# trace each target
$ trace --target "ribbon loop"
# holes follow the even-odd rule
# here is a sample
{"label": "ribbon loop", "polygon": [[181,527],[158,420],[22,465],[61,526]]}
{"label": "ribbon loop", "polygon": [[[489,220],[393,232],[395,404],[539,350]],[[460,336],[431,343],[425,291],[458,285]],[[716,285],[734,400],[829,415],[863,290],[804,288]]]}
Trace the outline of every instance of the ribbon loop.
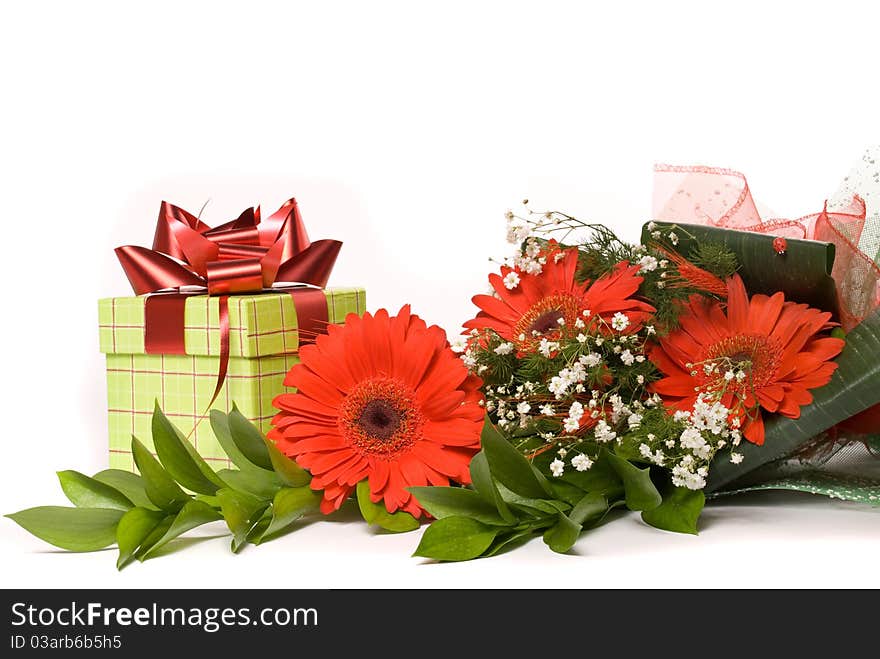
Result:
{"label": "ribbon loop", "polygon": [[[151,295],[145,302],[145,349],[147,353],[185,354],[183,318],[186,297],[195,293],[179,291],[183,287],[199,287],[212,296],[220,296],[220,363],[216,388],[208,408],[212,405],[224,382],[229,360],[228,296],[232,294],[257,293],[281,283],[301,283],[320,289],[325,287],[342,244],[334,240],[322,240],[310,244],[295,198],[291,198],[261,224],[259,207],[246,209],[236,220],[212,228],[187,211],[162,201],[152,249],[129,245],[114,250],[137,296],[176,289],[173,295]],[[299,325],[307,342],[326,328],[327,316],[326,299],[321,291],[306,293],[291,288],[297,307]]]}

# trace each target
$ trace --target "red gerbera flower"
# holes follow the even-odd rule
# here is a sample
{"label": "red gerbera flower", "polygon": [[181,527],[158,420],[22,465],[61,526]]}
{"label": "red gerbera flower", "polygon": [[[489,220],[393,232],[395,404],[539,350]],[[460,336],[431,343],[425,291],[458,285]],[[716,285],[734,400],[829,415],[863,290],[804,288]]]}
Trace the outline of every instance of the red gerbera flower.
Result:
{"label": "red gerbera flower", "polygon": [[813,401],[809,390],[827,384],[838,365],[830,360],[840,353],[844,345],[843,340],[820,334],[833,326],[830,313],[786,300],[780,291],[772,296],[755,295],[750,300],[740,277],[736,275],[728,280],[726,312],[722,303],[695,296],[686,305],[680,318],[680,328],[660,340],[648,356],[665,376],[651,386],[672,408],[690,412],[700,393],[722,402],[739,421],[746,439],[759,445],[764,443],[764,428],[761,409],[793,418],[800,417],[800,407]]}
{"label": "red gerbera flower", "polygon": [[[553,245],[545,254],[546,262],[539,274],[524,273],[518,268],[502,267],[501,274],[490,274],[489,281],[497,295],[476,295],[472,300],[481,310],[475,318],[465,322],[464,327],[478,330],[491,329],[504,339],[513,343],[522,351],[532,351],[542,339],[552,340],[567,332],[576,334],[587,330],[574,328],[578,319],[585,322],[588,328],[607,330],[614,326],[624,333],[636,333],[655,310],[649,304],[633,298],[643,279],[638,274],[639,266],[632,266],[627,262],[620,262],[612,272],[592,282],[577,282],[576,277],[578,258],[578,248],[560,249]],[[619,314],[617,324],[613,323],[615,314]]]}
{"label": "red gerbera flower", "polygon": [[373,502],[383,500],[388,511],[404,510],[418,517],[423,512],[406,487],[469,482],[468,464],[478,449],[484,414],[479,378],[470,375],[462,362],[449,348],[443,329],[425,323],[406,306],[393,318],[384,310],[361,317],[351,313],[343,326],[330,325],[328,335],[318,337],[315,344],[300,348],[301,363],[293,366],[283,383],[296,387],[298,392],[278,395],[272,403],[281,410],[272,421],[274,427],[268,435],[282,451],[312,473],[311,488],[325,492],[320,510],[327,513],[338,508],[360,481],[368,478]]}

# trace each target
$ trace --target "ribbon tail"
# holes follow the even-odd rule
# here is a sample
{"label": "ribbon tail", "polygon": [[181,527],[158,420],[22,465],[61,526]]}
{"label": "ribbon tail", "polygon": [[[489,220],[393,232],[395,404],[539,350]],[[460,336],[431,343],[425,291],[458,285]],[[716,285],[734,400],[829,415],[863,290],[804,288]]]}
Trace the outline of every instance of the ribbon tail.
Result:
{"label": "ribbon tail", "polygon": [[229,326],[228,295],[222,295],[218,297],[219,314],[220,344],[219,367],[217,381],[213,394],[206,408],[205,415],[216,400],[224,384],[227,374],[230,354],[229,337]]}

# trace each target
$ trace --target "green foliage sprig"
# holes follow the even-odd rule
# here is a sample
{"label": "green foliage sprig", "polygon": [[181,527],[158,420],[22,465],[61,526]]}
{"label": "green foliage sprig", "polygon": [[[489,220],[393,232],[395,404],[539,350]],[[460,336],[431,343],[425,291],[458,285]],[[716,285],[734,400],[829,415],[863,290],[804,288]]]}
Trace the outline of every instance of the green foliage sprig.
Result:
{"label": "green foliage sprig", "polygon": [[481,437],[482,451],[471,461],[470,470],[473,485],[469,488],[417,487],[409,488],[419,502],[436,520],[425,531],[414,555],[444,561],[458,561],[491,556],[524,542],[539,534],[553,552],[569,552],[582,531],[600,525],[614,508],[622,507],[641,512],[644,522],[661,529],[696,534],[696,523],[705,501],[703,492],[668,486],[659,490],[649,468],[641,468],[608,449],[602,449],[592,468],[585,472],[567,471],[561,478],[549,480],[487,420]]}
{"label": "green foliage sprig", "polygon": [[[114,469],[103,470],[91,477],[75,471],[58,472],[61,488],[74,507],[41,506],[6,515],[30,533],[60,548],[77,552],[98,551],[116,543],[118,549],[117,568],[121,569],[136,559],[141,561],[159,554],[160,550],[186,532],[212,522],[224,520],[231,536],[231,550],[236,554],[248,544],[257,545],[284,535],[295,527],[297,522],[318,512],[322,493],[311,488],[311,475],[287,457],[235,408],[228,415],[214,409],[210,415],[211,426],[234,469],[213,470],[156,405],[152,420],[152,434],[156,457],[136,438],[132,437],[132,451],[140,474]],[[357,489],[358,506],[365,520],[393,533],[418,528],[420,522],[407,512],[388,513],[382,505],[369,501],[369,489],[364,482]]]}

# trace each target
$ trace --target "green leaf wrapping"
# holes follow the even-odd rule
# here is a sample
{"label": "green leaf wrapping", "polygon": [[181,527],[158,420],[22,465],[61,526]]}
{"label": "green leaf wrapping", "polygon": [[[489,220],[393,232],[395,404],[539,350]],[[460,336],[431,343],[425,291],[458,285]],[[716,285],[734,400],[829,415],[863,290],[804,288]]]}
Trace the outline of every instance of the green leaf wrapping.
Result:
{"label": "green leaf wrapping", "polygon": [[427,527],[413,556],[418,556],[446,561],[459,561],[473,559],[483,554],[492,544],[495,538],[504,528],[486,525],[473,519],[465,517],[449,517],[435,521]]}
{"label": "green leaf wrapping", "polygon": [[160,461],[167,471],[177,482],[191,491],[212,496],[217,490],[225,485],[177,429],[162,412],[157,400],[152,418],[152,430],[153,442]]}
{"label": "green leaf wrapping", "polygon": [[133,507],[133,503],[123,494],[113,487],[73,470],[57,472],[62,489],[69,500],[76,506],[80,508],[109,508],[126,511]]}
{"label": "green leaf wrapping", "polygon": [[[835,253],[835,245],[825,242],[787,238],[786,254],[780,257],[773,248],[774,235],[719,228],[710,226],[682,224],[682,231],[675,232],[679,237],[678,252],[687,258],[698,241],[722,244],[735,254],[740,265],[739,273],[749,294],[771,294],[782,290],[786,298],[837,314],[838,307],[835,283],[831,276]],[[647,244],[651,238],[646,223],[642,232],[642,243]],[[656,221],[659,230],[666,234],[672,224]]]}
{"label": "green leaf wrapping", "polygon": [[642,512],[642,519],[650,525],[660,529],[682,533],[697,534],[697,523],[705,502],[705,494],[700,490],[690,490],[686,488],[675,487],[670,489],[663,498],[662,502],[658,507]]}
{"label": "green leaf wrapping", "polygon": [[30,533],[57,547],[76,552],[87,552],[102,549],[114,543],[116,539],[116,528],[124,513],[122,510],[107,508],[74,508],[54,506],[45,506],[27,509],[7,516]]}
{"label": "green leaf wrapping", "polygon": [[838,368],[827,386],[812,390],[813,403],[800,409],[800,418],[792,419],[778,415],[765,415],[765,443],[760,447],[744,441],[736,450],[745,457],[739,465],[732,464],[723,452],[714,460],[710,471],[706,492],[710,493],[729,487],[736,489],[735,482],[761,466],[785,457],[822,432],[880,402],[880,312],[876,312],[847,334],[845,348],[837,360]]}
{"label": "green leaf wrapping", "polygon": [[510,442],[506,440],[496,428],[488,420],[484,425],[481,437],[481,444],[490,468],[492,476],[499,482],[515,493],[527,498],[540,499],[553,496],[552,491],[546,480]]}
{"label": "green leaf wrapping", "polygon": [[609,509],[609,504],[605,497],[597,493],[588,493],[576,504],[569,514],[573,522],[586,526],[594,523],[601,519],[606,514]]}
{"label": "green leaf wrapping", "polygon": [[627,460],[616,455],[610,451],[604,450],[604,454],[623,482],[625,493],[626,504],[629,509],[635,511],[641,511],[650,510],[660,505],[662,501],[662,497],[650,478],[650,468],[637,468]]}

